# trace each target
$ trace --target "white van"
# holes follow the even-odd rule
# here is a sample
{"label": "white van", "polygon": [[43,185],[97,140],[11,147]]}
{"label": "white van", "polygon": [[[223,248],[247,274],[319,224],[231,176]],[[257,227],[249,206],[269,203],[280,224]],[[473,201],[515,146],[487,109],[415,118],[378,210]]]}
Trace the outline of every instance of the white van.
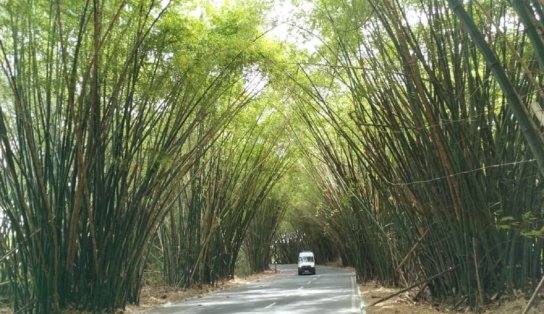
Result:
{"label": "white van", "polygon": [[314,274],[316,273],[315,264],[315,258],[313,252],[309,251],[304,251],[299,253],[298,262],[298,275],[302,275],[306,271],[310,273],[310,274]]}

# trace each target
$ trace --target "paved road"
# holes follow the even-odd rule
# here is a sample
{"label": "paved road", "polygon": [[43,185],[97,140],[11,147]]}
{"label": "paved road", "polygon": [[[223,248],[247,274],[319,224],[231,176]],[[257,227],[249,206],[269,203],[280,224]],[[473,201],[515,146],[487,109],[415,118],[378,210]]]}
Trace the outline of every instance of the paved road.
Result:
{"label": "paved road", "polygon": [[317,275],[297,275],[297,265],[278,265],[279,274],[266,278],[261,281],[222,291],[208,294],[200,298],[193,298],[180,303],[170,304],[145,312],[146,313],[157,313],[172,314],[177,313],[206,314],[219,313],[223,314],[232,313],[287,313],[291,314],[322,313],[365,313],[361,311],[362,303],[356,282],[354,273],[347,270],[317,265]]}

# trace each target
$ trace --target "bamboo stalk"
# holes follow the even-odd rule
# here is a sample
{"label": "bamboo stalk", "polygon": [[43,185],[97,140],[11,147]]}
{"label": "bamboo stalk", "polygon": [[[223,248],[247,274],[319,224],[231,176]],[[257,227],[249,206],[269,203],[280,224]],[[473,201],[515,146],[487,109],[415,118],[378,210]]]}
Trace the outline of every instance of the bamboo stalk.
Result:
{"label": "bamboo stalk", "polygon": [[427,228],[427,229],[424,233],[412,247],[402,260],[398,265],[396,268],[396,271],[399,271],[403,264],[407,261],[410,256],[420,244],[423,240],[432,227],[432,225]]}
{"label": "bamboo stalk", "polygon": [[544,285],[544,276],[543,276],[540,281],[528,302],[524,308],[522,312],[522,314],[526,314],[532,305],[537,295]]}
{"label": "bamboo stalk", "polygon": [[412,285],[386,297],[380,299],[368,306],[374,306],[377,304],[381,303],[394,297],[402,293],[410,290],[421,285],[439,277],[446,273],[447,273],[457,268],[459,266],[454,266],[456,267],[450,267],[447,269],[439,273],[424,280],[420,281],[415,284]]}
{"label": "bamboo stalk", "polygon": [[[539,64],[541,69],[544,69],[544,34],[542,34],[542,21],[540,21],[540,24],[530,6],[527,2],[516,0],[511,0],[510,2],[516,11],[521,20],[525,26],[527,32],[534,50],[534,54]],[[544,8],[544,5],[540,4],[540,9]]]}
{"label": "bamboo stalk", "polygon": [[[523,156],[527,151],[524,142],[519,145],[519,123],[512,117],[492,72],[493,65],[487,64],[446,4],[434,1],[411,4],[390,1],[370,2],[373,12],[357,11],[347,3],[318,8],[324,17],[321,22],[331,33],[322,38],[325,45],[317,63],[323,71],[317,76],[309,68],[293,80],[305,78],[307,84],[297,83],[300,90],[298,114],[308,128],[306,135],[317,148],[304,150],[313,168],[326,208],[319,211],[321,226],[334,241],[345,260],[356,268],[358,278],[367,278],[395,284],[404,279],[409,283],[438,272],[448,265],[460,265],[459,272],[443,277],[428,286],[434,296],[441,298],[452,294],[467,295],[471,305],[476,306],[480,297],[509,282],[518,287],[535,275],[529,270],[538,260],[537,255],[516,248],[504,259],[509,244],[531,245],[532,241],[491,227],[480,227],[497,224],[496,215],[521,217],[525,211],[513,204],[523,202],[526,208],[539,205],[522,197],[528,189],[519,189],[512,199],[508,185],[494,184],[501,180],[511,182],[526,177],[525,171],[539,169]],[[482,14],[478,25],[491,40],[505,69],[528,103],[537,99],[536,87],[523,80],[531,57],[523,53],[527,45],[520,29],[508,24],[505,38],[489,26],[499,24],[508,7],[507,2],[496,5],[481,3],[476,10],[490,10],[493,14]],[[493,276],[501,265],[512,265],[521,263],[523,275],[514,278],[506,271],[501,271],[501,276]],[[426,18],[420,25],[408,19],[406,10],[415,10]],[[470,244],[472,237],[477,240],[481,249],[477,257],[478,275],[474,271],[474,249]],[[411,252],[417,242],[418,254],[410,253],[398,263],[394,252]],[[340,96],[321,92],[331,87],[349,92]],[[431,224],[441,226],[421,239],[425,228]],[[396,270],[399,264],[407,268],[402,279]],[[512,48],[519,53],[515,61],[509,61]],[[482,285],[483,277],[495,279],[493,283]],[[436,146],[440,136],[442,151],[437,153]],[[534,175],[525,182],[534,188]],[[348,21],[365,21],[356,25]]]}
{"label": "bamboo stalk", "polygon": [[533,153],[539,165],[539,173],[544,177],[544,140],[534,122],[530,117],[517,90],[508,77],[494,53],[490,48],[485,39],[473,21],[464,9],[461,1],[457,0],[448,0],[448,4],[462,22],[480,51],[484,56],[491,70],[508,100],[508,103],[521,126],[521,130]]}
{"label": "bamboo stalk", "polygon": [[479,271],[480,266],[478,262],[478,259],[476,247],[476,240],[473,236],[472,241],[473,255],[475,272],[476,274],[476,279],[478,291],[478,306],[481,306],[483,303],[483,292],[481,284],[480,276]]}

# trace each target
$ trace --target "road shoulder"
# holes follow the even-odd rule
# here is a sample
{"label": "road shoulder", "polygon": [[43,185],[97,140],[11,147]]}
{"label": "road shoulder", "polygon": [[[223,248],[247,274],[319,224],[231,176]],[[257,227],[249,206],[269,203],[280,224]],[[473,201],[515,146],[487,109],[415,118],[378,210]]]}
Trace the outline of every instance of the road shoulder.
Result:
{"label": "road shoulder", "polygon": [[195,288],[182,289],[170,287],[165,285],[144,285],[142,288],[140,298],[140,305],[127,305],[125,311],[120,313],[130,313],[143,312],[162,305],[179,302],[188,299],[201,297],[206,294],[236,287],[254,282],[258,282],[263,279],[273,276],[277,274],[274,270],[268,270],[264,272],[243,277],[236,277],[231,280],[223,281],[214,286],[208,285],[203,285],[202,288],[195,287]]}
{"label": "road shoulder", "polygon": [[[404,292],[389,299],[372,306],[377,301],[392,295],[401,290],[398,288],[388,288],[374,282],[365,282],[359,286],[362,298],[365,305],[365,314],[372,314],[416,313],[421,314],[456,313],[463,313],[467,314],[476,313],[501,314],[512,314],[521,313],[527,303],[526,296],[520,293],[516,295],[502,297],[489,304],[487,304],[478,311],[471,310],[465,305],[460,305],[457,309],[453,309],[451,304],[442,304],[434,303],[430,301],[414,302],[413,299],[415,292]],[[544,302],[539,302],[527,312],[530,314],[544,313]],[[541,299],[544,300],[544,295]]]}

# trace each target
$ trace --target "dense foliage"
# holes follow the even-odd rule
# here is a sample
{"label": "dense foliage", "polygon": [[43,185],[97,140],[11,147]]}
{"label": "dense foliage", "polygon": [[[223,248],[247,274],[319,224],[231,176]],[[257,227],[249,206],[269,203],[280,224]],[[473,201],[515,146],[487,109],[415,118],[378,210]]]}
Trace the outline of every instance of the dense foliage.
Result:
{"label": "dense foliage", "polygon": [[[281,4],[262,1],[35,0],[28,1],[0,0],[0,299],[21,313],[55,313],[74,307],[94,311],[112,311],[138,301],[144,278],[159,272],[159,281],[177,287],[212,284],[231,277],[241,261],[254,272],[266,270],[272,260],[294,264],[299,250],[313,250],[319,263],[340,261],[356,268],[358,279],[428,289],[433,297],[476,306],[512,290],[531,290],[543,276],[543,132],[544,6],[538,1],[447,0],[395,1],[340,0],[296,1],[301,13],[292,21],[271,21],[271,9],[283,9]],[[295,25],[283,44],[271,34],[288,24]]]}
{"label": "dense foliage", "polygon": [[[0,110],[0,206],[2,213],[3,278],[9,278],[10,300],[16,312],[48,313],[72,306],[95,310],[123,308],[127,302],[137,303],[150,244],[165,217],[172,227],[186,204],[202,202],[218,215],[202,211],[188,218],[192,228],[200,227],[193,219],[202,219],[203,228],[202,233],[189,232],[199,245],[210,246],[209,251],[196,251],[198,269],[191,268],[190,280],[209,281],[231,274],[249,222],[280,175],[284,161],[276,154],[274,139],[263,139],[254,134],[229,136],[225,128],[264,87],[246,74],[256,68],[255,57],[259,51],[258,6],[216,12],[210,9],[206,18],[195,18],[193,13],[206,8],[188,3],[168,1],[90,1],[5,1],[1,3],[2,35],[3,104]],[[171,263],[172,253],[166,246],[175,244],[165,241],[165,266]],[[171,280],[171,268],[165,267],[166,275]],[[221,267],[208,263],[214,259]]]}
{"label": "dense foliage", "polygon": [[[542,212],[543,196],[540,154],[533,149],[535,142],[542,147],[542,128],[531,109],[531,105],[542,111],[542,69],[535,59],[533,42],[529,42],[516,13],[507,1],[467,1],[468,18],[477,31],[465,28],[446,4],[439,1],[401,2],[385,1],[320,1],[313,17],[316,28],[321,29],[324,45],[311,64],[303,67],[307,83],[299,84],[303,91],[299,98],[300,116],[308,127],[318,158],[314,163],[324,197],[320,221],[362,278],[403,285],[421,282],[420,289],[428,287],[434,297],[453,296],[452,303],[467,299],[471,305],[480,304],[495,295],[518,289],[531,289],[542,277],[543,229]],[[490,62],[470,37],[474,33],[482,33],[498,62]],[[526,9],[539,16],[530,20],[537,24],[543,5],[536,3]],[[510,92],[516,92],[515,106],[521,106],[522,120],[513,104]],[[508,83],[502,82],[498,72],[504,72]],[[450,1],[458,10],[462,1]]]}

